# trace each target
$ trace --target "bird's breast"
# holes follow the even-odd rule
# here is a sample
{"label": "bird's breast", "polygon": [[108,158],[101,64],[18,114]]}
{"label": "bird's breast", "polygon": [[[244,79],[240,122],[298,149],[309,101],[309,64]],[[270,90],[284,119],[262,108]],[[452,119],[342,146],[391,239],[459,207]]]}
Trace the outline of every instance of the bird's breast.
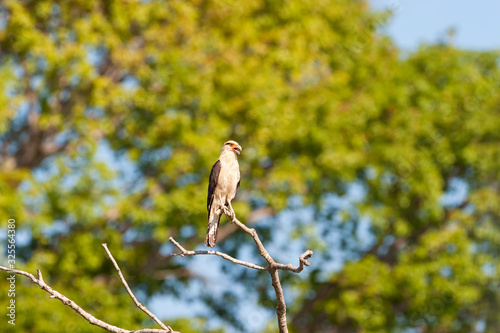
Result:
{"label": "bird's breast", "polygon": [[230,161],[225,161],[221,160],[221,170],[219,176],[218,185],[220,192],[227,193],[231,191],[235,191],[238,182],[240,177],[239,166],[237,160]]}

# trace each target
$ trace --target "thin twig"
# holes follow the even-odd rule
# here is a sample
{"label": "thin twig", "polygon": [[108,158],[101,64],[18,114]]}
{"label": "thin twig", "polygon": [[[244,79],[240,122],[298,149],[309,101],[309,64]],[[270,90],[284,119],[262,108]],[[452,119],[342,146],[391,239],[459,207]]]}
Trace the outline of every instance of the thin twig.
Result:
{"label": "thin twig", "polygon": [[32,282],[38,285],[43,290],[50,294],[50,298],[60,300],[63,304],[68,306],[85,319],[91,324],[104,329],[110,332],[119,333],[170,333],[173,332],[161,329],[143,329],[131,331],[111,325],[96,318],[84,310],[73,301],[52,288],[44,282],[41,272],[38,268],[37,272],[38,278],[27,272],[21,270],[11,269],[6,267],[0,266],[0,270],[16,274],[25,276],[31,279]]}
{"label": "thin twig", "polygon": [[276,311],[278,319],[279,333],[288,333],[286,314],[286,305],[279,277],[279,270],[288,271],[299,273],[304,269],[304,266],[309,266],[310,264],[307,260],[312,257],[314,251],[308,250],[299,257],[299,266],[296,267],[291,264],[285,265],[280,263],[276,263],[272,257],[269,254],[262,243],[255,229],[247,227],[237,219],[233,211],[223,205],[224,212],[231,220],[232,222],[252,237],[259,250],[261,256],[266,260],[269,265],[265,267],[251,263],[245,262],[234,258],[224,253],[217,251],[189,251],[185,249],[176,241],[171,237],[168,239],[182,252],[173,254],[182,256],[187,255],[209,254],[221,256],[223,258],[234,263],[239,264],[251,268],[268,271],[271,276],[272,284],[275,291],[277,302],[277,306]]}
{"label": "thin twig", "polygon": [[107,247],[106,243],[100,244],[105,250],[108,256],[112,262],[117,271],[121,281],[125,287],[128,293],[134,302],[136,306],[140,309],[155,321],[161,327],[168,332],[173,332],[173,330],[162,322],[151,312],[143,305],[139,302],[129,287],[116,261]]}
{"label": "thin twig", "polygon": [[231,222],[235,224],[248,234],[251,235],[259,250],[260,254],[269,264],[272,267],[275,263],[274,259],[271,257],[260,240],[260,239],[255,229],[247,227],[247,226],[239,221],[236,217],[234,213],[235,212],[230,211],[227,207],[223,206],[224,211],[225,215],[229,217],[231,220]]}
{"label": "thin twig", "polygon": [[216,255],[236,264],[242,265],[247,267],[252,268],[259,270],[268,270],[268,268],[258,265],[240,260],[234,258],[224,253],[217,251],[210,250],[208,251],[188,251],[181,245],[171,237],[169,237],[169,240],[182,252],[178,253],[171,254],[171,256],[175,256],[180,255],[180,256],[191,255]]}
{"label": "thin twig", "polygon": [[296,273],[300,273],[304,268],[304,266],[308,266],[311,264],[306,260],[312,257],[314,251],[308,250],[302,254],[299,258],[299,265],[300,266],[296,267],[291,264],[286,265],[278,263],[273,263],[272,267],[280,270],[289,271]]}

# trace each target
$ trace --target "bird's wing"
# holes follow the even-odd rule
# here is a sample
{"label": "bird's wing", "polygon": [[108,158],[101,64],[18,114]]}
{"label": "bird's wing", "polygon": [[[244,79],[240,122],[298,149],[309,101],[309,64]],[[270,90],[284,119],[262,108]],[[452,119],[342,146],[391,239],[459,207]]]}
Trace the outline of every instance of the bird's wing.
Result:
{"label": "bird's wing", "polygon": [[220,172],[221,168],[221,165],[220,160],[216,160],[218,161],[213,165],[210,175],[209,180],[208,190],[207,201],[207,209],[210,213],[211,206],[213,201],[215,189],[217,185]]}
{"label": "bird's wing", "polygon": [[240,186],[241,176],[240,176],[237,183],[236,190],[238,190]]}

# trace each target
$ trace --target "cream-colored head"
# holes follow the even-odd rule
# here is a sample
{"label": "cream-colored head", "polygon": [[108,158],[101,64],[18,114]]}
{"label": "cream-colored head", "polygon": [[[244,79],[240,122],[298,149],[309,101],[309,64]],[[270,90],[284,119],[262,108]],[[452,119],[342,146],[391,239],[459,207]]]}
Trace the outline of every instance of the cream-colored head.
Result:
{"label": "cream-colored head", "polygon": [[232,140],[228,140],[230,141],[225,142],[222,148],[222,152],[230,151],[234,152],[238,154],[242,151],[242,147],[236,142]]}

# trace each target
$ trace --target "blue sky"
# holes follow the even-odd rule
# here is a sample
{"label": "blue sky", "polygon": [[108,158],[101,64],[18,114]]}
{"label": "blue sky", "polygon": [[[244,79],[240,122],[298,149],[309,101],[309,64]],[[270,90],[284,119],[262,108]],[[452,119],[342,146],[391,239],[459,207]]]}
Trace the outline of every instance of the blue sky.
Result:
{"label": "blue sky", "polygon": [[396,44],[406,50],[413,50],[421,43],[435,43],[445,38],[447,29],[455,28],[456,32],[454,39],[454,45],[461,48],[483,50],[500,49],[500,1],[495,0],[370,0],[374,9],[394,9],[394,15],[390,22],[382,31],[393,38]]}

